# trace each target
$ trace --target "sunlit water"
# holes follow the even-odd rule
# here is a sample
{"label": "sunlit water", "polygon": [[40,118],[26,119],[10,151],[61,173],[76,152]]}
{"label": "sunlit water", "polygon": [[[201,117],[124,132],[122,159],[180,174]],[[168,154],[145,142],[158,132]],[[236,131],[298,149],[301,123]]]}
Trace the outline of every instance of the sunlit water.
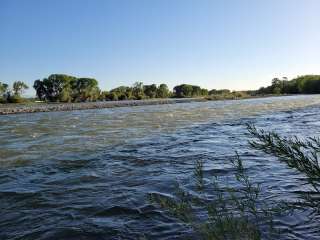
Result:
{"label": "sunlit water", "polygon": [[[303,176],[268,155],[250,148],[245,123],[253,122],[259,127],[275,130],[284,135],[319,136],[320,130],[320,96],[298,96],[232,101],[223,101],[94,110],[25,114],[6,116],[0,116],[0,239],[177,239],[198,238],[191,230],[175,219],[149,202],[147,195],[154,192],[170,195],[174,190],[176,180],[187,188],[193,173],[194,161],[201,159],[205,161],[205,173],[208,178],[213,170],[222,175],[232,175],[231,171],[222,166],[238,151],[248,169],[250,176],[257,182],[261,183],[264,195],[274,201],[286,200],[293,201],[299,199],[299,192],[308,189],[303,180]],[[309,210],[301,210],[288,217],[279,217],[276,221],[277,226],[283,230],[282,239],[320,239],[320,216]]]}

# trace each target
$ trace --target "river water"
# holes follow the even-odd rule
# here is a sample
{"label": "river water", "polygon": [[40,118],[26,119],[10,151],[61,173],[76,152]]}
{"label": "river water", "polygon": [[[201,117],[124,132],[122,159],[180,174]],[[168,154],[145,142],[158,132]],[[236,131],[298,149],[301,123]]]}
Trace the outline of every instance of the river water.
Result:
{"label": "river water", "polygon": [[[248,169],[249,175],[262,186],[265,195],[274,200],[299,200],[299,192],[307,188],[303,181],[303,176],[268,155],[250,148],[245,123],[252,122],[259,128],[276,131],[282,135],[296,135],[300,137],[320,136],[320,96],[311,95],[230,101],[219,101],[92,110],[25,114],[0,116],[0,239],[178,239],[197,238],[196,234],[176,219],[150,202],[148,198],[148,193],[159,193],[169,196],[174,190],[176,180],[188,188],[188,180],[192,177],[195,160],[204,160],[205,176],[210,176],[211,171],[218,171],[223,175],[233,175],[232,171],[223,168],[228,158],[234,156],[237,150]],[[279,217],[276,222],[277,226],[283,230],[282,239],[320,239],[320,216],[306,208],[287,217]]]}

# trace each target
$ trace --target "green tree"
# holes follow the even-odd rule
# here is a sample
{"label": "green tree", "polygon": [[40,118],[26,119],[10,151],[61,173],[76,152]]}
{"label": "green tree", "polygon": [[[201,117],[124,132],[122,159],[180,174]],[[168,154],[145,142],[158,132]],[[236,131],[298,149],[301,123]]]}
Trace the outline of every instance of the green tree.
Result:
{"label": "green tree", "polygon": [[183,98],[186,97],[191,97],[192,95],[193,89],[192,85],[186,84],[181,84],[183,85],[179,85],[174,87],[174,91],[175,97]]}
{"label": "green tree", "polygon": [[[125,100],[134,98],[132,96],[132,88],[127,86],[121,86],[111,90],[110,93],[112,93],[116,95],[117,95],[117,100]],[[115,99],[111,99],[109,100],[113,100]]]}
{"label": "green tree", "polygon": [[207,96],[208,94],[208,90],[206,89],[201,89],[201,93],[200,91],[201,96]]}
{"label": "green tree", "polygon": [[13,84],[13,92],[15,96],[20,96],[23,92],[24,90],[29,88],[24,82],[20,81],[15,81]]}
{"label": "green tree", "polygon": [[72,88],[71,83],[72,83],[77,80],[76,79],[75,77],[63,74],[52,74],[47,78],[43,79],[43,83],[46,90],[46,98],[50,101],[54,102],[58,101],[62,101],[65,99],[66,95],[70,95],[72,91]]}
{"label": "green tree", "polygon": [[102,101],[109,99],[108,98],[109,92],[107,91],[101,91],[99,96],[99,100]]}
{"label": "green tree", "polygon": [[144,85],[143,88],[145,97],[146,95],[149,98],[156,98],[157,94],[157,88],[156,84],[153,84],[149,85]]}
{"label": "green tree", "polygon": [[135,83],[134,84],[132,90],[133,97],[138,100],[142,99],[144,98],[143,83],[141,82],[137,82]]}
{"label": "green tree", "polygon": [[217,94],[217,90],[215,89],[211,89],[208,93],[209,95],[213,95]]}
{"label": "green tree", "polygon": [[55,102],[58,101],[62,102],[81,101],[95,101],[99,99],[100,95],[100,90],[98,86],[98,80],[91,78],[76,78],[76,77],[63,74],[53,74],[48,77],[41,80],[36,80],[33,86],[39,99],[42,100],[47,100],[51,102]]}
{"label": "green tree", "polygon": [[277,95],[281,93],[281,88],[277,86],[273,88],[272,91],[273,94],[277,94]]}
{"label": "green tree", "polygon": [[213,89],[209,91],[208,94],[211,95],[218,95],[229,94],[230,92],[230,90],[226,89],[222,89],[216,90],[218,89]]}
{"label": "green tree", "polygon": [[197,96],[201,96],[201,92],[202,94],[201,90],[203,90],[198,86],[192,86],[192,91],[191,96],[196,97]]}
{"label": "green tree", "polygon": [[283,77],[281,81],[279,78],[274,78],[270,86],[264,88],[260,88],[257,92],[260,94],[300,94],[298,93],[307,94],[315,94],[320,93],[320,75],[304,75],[302,76],[298,76],[298,77],[291,80],[289,80],[285,77]]}
{"label": "green tree", "polygon": [[7,84],[0,82],[0,95],[4,95],[8,90],[8,84]]}
{"label": "green tree", "polygon": [[159,98],[168,98],[170,96],[170,92],[168,86],[165,84],[160,84],[160,85],[157,89],[156,97]]}
{"label": "green tree", "polygon": [[202,89],[201,87],[193,85],[186,84],[182,84],[174,87],[174,96],[177,97],[181,98],[188,97],[195,97],[204,96],[208,94],[208,90],[206,89]]}
{"label": "green tree", "polygon": [[79,78],[75,80],[72,85],[73,85],[72,88],[75,99],[76,99],[79,101],[96,101],[99,97],[100,93],[100,89],[98,87],[98,82],[96,79],[90,78]]}
{"label": "green tree", "polygon": [[43,82],[39,79],[37,80],[35,80],[33,87],[36,91],[36,94],[39,99],[40,100],[42,101],[46,99],[46,91],[47,91],[45,86]]}
{"label": "green tree", "polygon": [[119,100],[118,95],[114,92],[112,92],[110,93],[108,99],[109,97],[109,100],[115,101]]}
{"label": "green tree", "polygon": [[0,103],[5,103],[7,100],[7,96],[9,89],[9,88],[8,84],[2,83],[0,81]]}

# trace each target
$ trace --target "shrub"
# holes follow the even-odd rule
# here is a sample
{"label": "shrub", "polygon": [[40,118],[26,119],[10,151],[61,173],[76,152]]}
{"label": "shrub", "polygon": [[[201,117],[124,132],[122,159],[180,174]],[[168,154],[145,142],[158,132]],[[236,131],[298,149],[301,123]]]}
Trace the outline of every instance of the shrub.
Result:
{"label": "shrub", "polygon": [[230,160],[230,164],[234,168],[235,172],[234,178],[238,182],[239,187],[222,186],[219,182],[223,182],[215,175],[213,175],[213,181],[209,184],[205,184],[203,165],[203,161],[196,161],[193,179],[197,194],[192,194],[185,190],[178,184],[175,196],[173,198],[157,193],[150,193],[150,201],[165,209],[172,215],[189,226],[204,239],[243,239],[252,240],[260,239],[264,236],[269,237],[274,237],[279,235],[279,230],[273,226],[273,215],[284,213],[288,210],[286,205],[282,203],[268,203],[260,197],[260,185],[252,183],[238,154],[234,158]]}

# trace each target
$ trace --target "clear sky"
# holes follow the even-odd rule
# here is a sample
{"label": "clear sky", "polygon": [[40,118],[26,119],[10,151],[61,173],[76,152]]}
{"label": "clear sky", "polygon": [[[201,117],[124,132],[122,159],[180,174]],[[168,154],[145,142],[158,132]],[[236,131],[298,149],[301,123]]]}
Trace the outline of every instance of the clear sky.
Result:
{"label": "clear sky", "polygon": [[320,74],[320,0],[314,0],[99,0],[0,0],[0,81],[10,83],[17,80],[21,80],[32,86],[34,80],[46,77],[52,73],[62,73],[86,77],[93,77],[99,80],[101,88],[106,90],[121,85],[132,85],[136,80],[146,83],[167,83],[170,87],[183,83],[195,84],[208,88],[228,88],[233,90],[254,89],[264,85],[268,85],[273,77],[292,77],[305,74]]}

